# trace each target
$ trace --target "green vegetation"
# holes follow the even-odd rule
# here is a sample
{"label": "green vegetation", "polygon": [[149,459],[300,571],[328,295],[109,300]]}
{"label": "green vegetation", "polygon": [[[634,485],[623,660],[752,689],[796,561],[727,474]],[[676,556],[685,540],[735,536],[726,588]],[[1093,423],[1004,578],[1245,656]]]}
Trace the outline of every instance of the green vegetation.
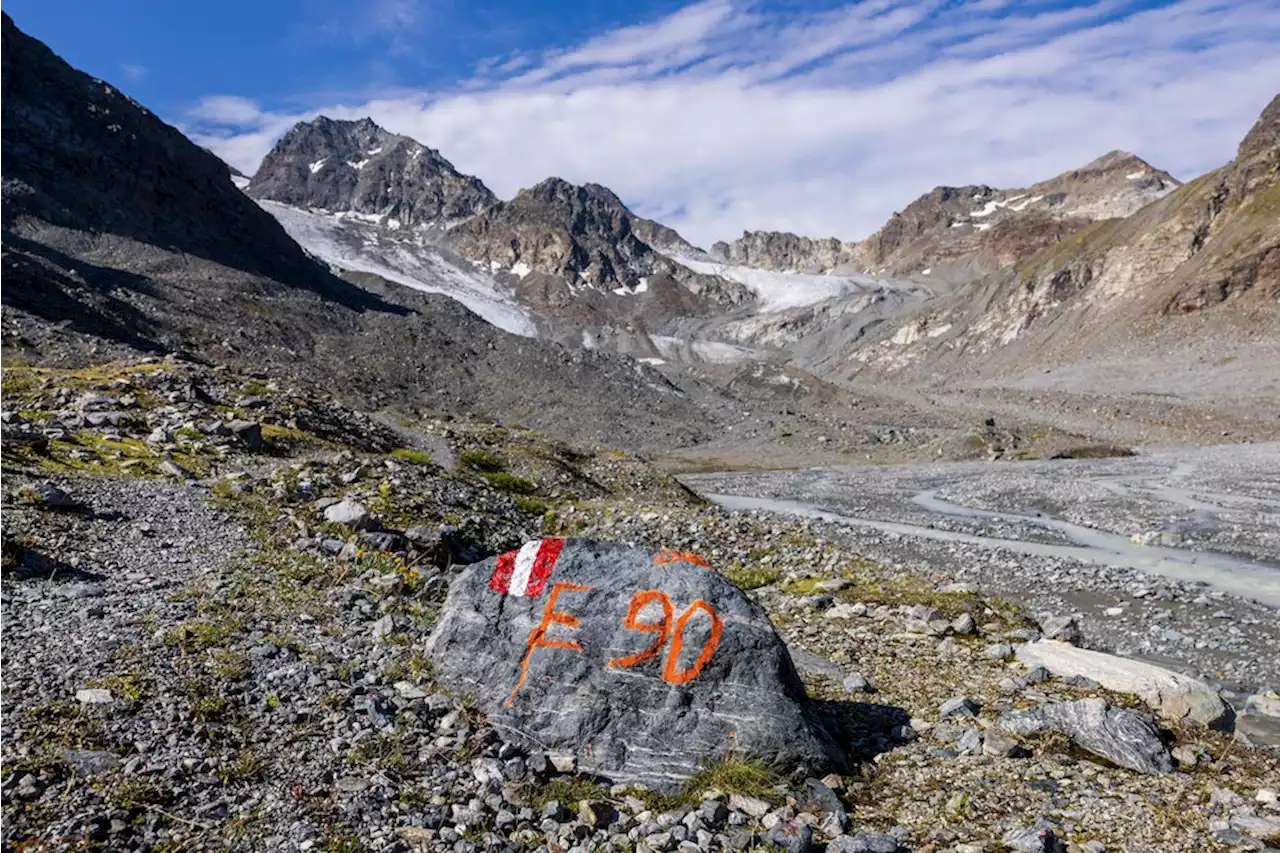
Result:
{"label": "green vegetation", "polygon": [[482,472],[501,472],[505,467],[505,463],[500,455],[481,449],[472,449],[461,452],[460,458],[463,463],[474,470]]}
{"label": "green vegetation", "polygon": [[768,567],[744,567],[735,565],[728,568],[723,572],[731,581],[744,590],[752,590],[776,583],[781,579],[782,573],[779,569]]}
{"label": "green vegetation", "polygon": [[431,454],[425,451],[408,448],[398,448],[391,451],[390,456],[395,459],[413,465],[428,465],[432,464],[433,458]]}
{"label": "green vegetation", "polygon": [[537,491],[538,487],[536,483],[522,477],[505,472],[484,472],[480,475],[497,489],[513,493],[526,495]]}
{"label": "green vegetation", "polygon": [[540,515],[545,515],[550,509],[550,505],[542,500],[535,498],[521,495],[514,498],[516,506],[521,510],[528,513]]}
{"label": "green vegetation", "polygon": [[780,781],[779,777],[761,762],[727,757],[706,766],[685,785],[685,794],[695,796],[709,790],[715,790],[749,796],[776,802],[778,798],[776,787]]}
{"label": "green vegetation", "polygon": [[167,645],[177,647],[189,654],[225,645],[231,637],[241,626],[236,620],[216,622],[195,619],[184,622],[172,629],[165,635],[164,640]]}

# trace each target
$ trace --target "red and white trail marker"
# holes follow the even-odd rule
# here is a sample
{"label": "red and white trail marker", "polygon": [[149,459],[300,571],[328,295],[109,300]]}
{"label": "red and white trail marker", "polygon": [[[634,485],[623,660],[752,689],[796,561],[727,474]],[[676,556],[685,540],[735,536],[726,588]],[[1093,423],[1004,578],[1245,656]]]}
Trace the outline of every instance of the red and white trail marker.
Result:
{"label": "red and white trail marker", "polygon": [[555,538],[529,541],[519,549],[502,554],[497,561],[489,585],[489,590],[502,594],[526,597],[536,597],[540,596],[565,543],[565,539]]}

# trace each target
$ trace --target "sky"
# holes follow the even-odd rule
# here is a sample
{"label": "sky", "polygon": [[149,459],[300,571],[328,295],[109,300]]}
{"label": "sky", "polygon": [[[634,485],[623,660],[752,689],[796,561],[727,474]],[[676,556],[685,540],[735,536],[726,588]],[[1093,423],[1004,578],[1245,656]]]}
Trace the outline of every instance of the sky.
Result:
{"label": "sky", "polygon": [[1280,85],[1280,0],[862,0],[768,0],[601,0],[578,4],[557,0],[232,0],[180,3],[133,0],[5,0],[4,11],[72,64],[114,84],[249,175],[288,127],[318,115],[372,119],[429,145],[505,198],[549,176],[608,185],[637,213],[662,221],[703,247],[755,228],[860,240],[921,194],[938,185],[1024,186],[1076,167],[1114,149],[1128,150],[1185,180],[1222,165]]}

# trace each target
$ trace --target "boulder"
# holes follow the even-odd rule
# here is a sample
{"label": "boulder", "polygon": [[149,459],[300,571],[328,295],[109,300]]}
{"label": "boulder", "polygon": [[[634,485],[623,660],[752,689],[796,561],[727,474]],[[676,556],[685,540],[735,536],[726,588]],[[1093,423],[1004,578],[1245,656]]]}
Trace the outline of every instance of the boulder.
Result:
{"label": "boulder", "polygon": [[1215,688],[1200,680],[1149,663],[1076,647],[1060,642],[1040,641],[1021,645],[1016,650],[1017,660],[1030,667],[1042,666],[1059,678],[1086,678],[1109,690],[1138,696],[1162,717],[1172,721],[1184,721],[1228,731],[1234,722],[1234,714]]}
{"label": "boulder", "polygon": [[1151,717],[1135,711],[1110,707],[1103,699],[1095,698],[1068,702],[1050,703],[1034,708],[1008,712],[997,719],[997,725],[1008,732],[1025,735],[1054,731],[1065,735],[1082,748],[1108,760],[1118,766],[1144,773],[1167,773],[1173,770],[1172,759]]}
{"label": "boulder", "polygon": [[490,722],[505,736],[539,751],[576,756],[578,769],[626,783],[672,791],[707,763],[729,755],[760,760],[781,771],[841,769],[846,763],[843,753],[811,707],[786,647],[759,606],[697,555],[573,539],[543,539],[464,569],[454,580],[427,649],[445,686],[474,695]]}
{"label": "boulder", "polygon": [[323,514],[325,519],[330,523],[346,525],[354,530],[366,530],[374,528],[375,524],[372,516],[363,505],[351,500],[344,500],[324,508]]}

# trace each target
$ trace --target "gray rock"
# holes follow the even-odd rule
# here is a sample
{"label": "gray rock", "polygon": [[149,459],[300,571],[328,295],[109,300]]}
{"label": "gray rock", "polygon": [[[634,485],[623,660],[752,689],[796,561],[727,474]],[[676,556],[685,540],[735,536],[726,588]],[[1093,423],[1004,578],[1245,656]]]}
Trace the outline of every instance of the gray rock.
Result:
{"label": "gray rock", "polygon": [[867,832],[860,832],[854,835],[840,835],[830,841],[827,846],[827,853],[895,853],[899,848],[899,840],[892,835]]}
{"label": "gray rock", "polygon": [[999,718],[998,725],[1008,732],[1025,735],[1046,731],[1057,731],[1067,736],[1079,746],[1122,767],[1145,773],[1166,773],[1172,771],[1172,759],[1161,739],[1153,719],[1148,715],[1131,710],[1111,708],[1103,699],[1094,698],[1069,702],[1051,703],[1035,708],[1009,712]]}
{"label": "gray rock", "polygon": [[87,688],[76,691],[75,697],[77,701],[83,704],[111,704],[114,700],[113,695],[109,689],[99,688]]}
{"label": "gray rock", "polygon": [[966,696],[957,696],[942,703],[939,708],[939,714],[941,718],[960,717],[960,716],[977,717],[981,707],[978,703]]}
{"label": "gray rock", "polygon": [[844,678],[842,686],[846,693],[861,693],[872,691],[872,686],[868,679],[860,673],[852,673]]}
{"label": "gray rock", "polygon": [[169,459],[166,459],[161,462],[160,467],[161,472],[176,479],[185,480],[193,479],[194,475],[187,469]]}
{"label": "gray rock", "polygon": [[969,729],[964,732],[956,743],[956,748],[960,753],[965,754],[976,755],[982,753],[983,749],[984,738],[983,733],[973,729]]}
{"label": "gray rock", "polygon": [[963,613],[952,622],[950,627],[954,633],[964,635],[972,634],[977,632],[977,624],[973,616],[968,613]]}
{"label": "gray rock", "polygon": [[763,839],[766,843],[782,849],[789,853],[808,853],[812,846],[813,838],[812,828],[807,824],[789,820],[781,820],[764,834]]}
{"label": "gray rock", "polygon": [[983,651],[983,656],[989,660],[1002,660],[1014,653],[1014,648],[1011,644],[1003,643],[988,645]]}
{"label": "gray rock", "polygon": [[846,764],[841,749],[807,705],[804,689],[786,648],[761,608],[721,574],[687,561],[655,560],[655,551],[573,539],[533,542],[527,555],[541,550],[542,586],[521,583],[533,574],[515,575],[516,552],[467,567],[453,582],[427,650],[438,667],[441,684],[475,696],[491,724],[530,747],[577,756],[577,768],[620,781],[670,789],[731,749],[735,755],[761,759],[780,769],[836,770]]}
{"label": "gray rock", "polygon": [[583,800],[578,803],[578,818],[586,826],[596,829],[605,828],[617,820],[618,814],[615,808],[608,801]]}
{"label": "gray rock", "polygon": [[325,519],[330,523],[346,525],[354,530],[364,530],[373,528],[373,519],[369,512],[360,503],[350,500],[345,500],[327,507],[323,512]]}
{"label": "gray rock", "polygon": [[100,750],[74,749],[63,749],[58,754],[61,759],[71,765],[80,773],[86,775],[97,775],[109,772],[116,769],[120,763],[119,758],[111,752]]}
{"label": "gray rock", "polygon": [[768,802],[762,799],[739,794],[731,794],[729,800],[729,808],[755,818],[761,818],[771,810]]}
{"label": "gray rock", "polygon": [[1079,645],[1083,638],[1076,618],[1072,616],[1051,616],[1039,622],[1042,634],[1045,639],[1063,642],[1072,645]]}
{"label": "gray rock", "polygon": [[34,502],[44,507],[58,509],[72,509],[78,507],[78,502],[60,487],[51,482],[43,482],[25,488],[24,492]]}
{"label": "gray rock", "polygon": [[232,436],[249,450],[256,451],[263,449],[265,445],[261,425],[253,421],[241,420],[232,420],[227,425]]}
{"label": "gray rock", "polygon": [[1029,666],[1041,666],[1070,683],[1079,683],[1081,678],[1114,691],[1136,695],[1163,717],[1176,721],[1186,721],[1214,728],[1229,729],[1234,719],[1234,714],[1215,688],[1203,681],[1153,664],[1090,650],[1080,649],[1058,643],[1042,642],[1024,644],[1017,649],[1018,659]]}
{"label": "gray rock", "polygon": [[1002,838],[1002,842],[1011,849],[1020,853],[1066,853],[1067,847],[1066,843],[1057,837],[1051,828],[1043,826],[1015,828],[1009,831]]}
{"label": "gray rock", "polygon": [[1015,737],[997,727],[992,727],[984,733],[982,744],[982,753],[987,756],[998,757],[1018,757],[1026,753]]}

